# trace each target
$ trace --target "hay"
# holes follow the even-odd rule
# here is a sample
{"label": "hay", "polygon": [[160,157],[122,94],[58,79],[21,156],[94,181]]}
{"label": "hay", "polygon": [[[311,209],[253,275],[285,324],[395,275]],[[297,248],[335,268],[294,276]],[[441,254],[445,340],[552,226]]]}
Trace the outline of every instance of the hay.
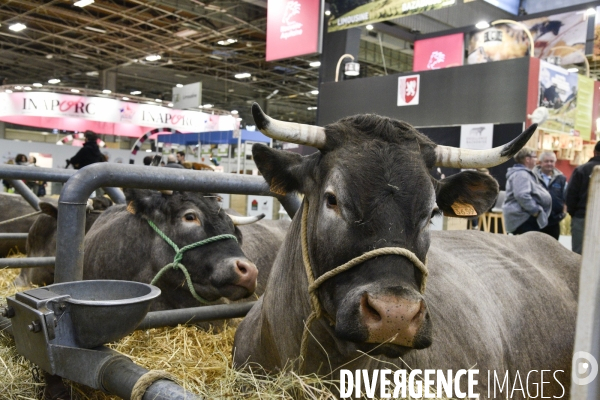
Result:
{"label": "hay", "polygon": [[[338,386],[337,381],[326,381],[315,376],[299,376],[288,369],[272,377],[259,370],[241,372],[230,367],[233,360],[231,356],[235,327],[227,326],[219,332],[207,332],[194,327],[180,326],[176,328],[161,328],[135,332],[116,343],[106,345],[130,358],[133,362],[150,370],[163,370],[173,375],[179,384],[189,391],[210,399],[302,399],[321,400],[338,398],[330,389]],[[0,396],[4,399],[39,399],[43,391],[43,385],[38,378],[39,373],[32,364],[16,352],[14,341],[8,334],[0,333]],[[27,288],[14,287],[13,281],[19,273],[18,269],[0,271],[0,289],[1,303],[6,304],[5,298]],[[119,399],[76,383],[65,381],[74,398],[85,400],[96,400]]]}

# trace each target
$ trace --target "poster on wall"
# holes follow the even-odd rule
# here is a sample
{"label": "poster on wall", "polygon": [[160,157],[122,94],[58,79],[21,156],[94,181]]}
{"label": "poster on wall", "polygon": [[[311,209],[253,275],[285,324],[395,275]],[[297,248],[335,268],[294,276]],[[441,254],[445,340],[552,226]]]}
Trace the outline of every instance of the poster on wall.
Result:
{"label": "poster on wall", "polygon": [[300,56],[320,53],[322,40],[322,21],[321,0],[288,0],[286,1],[269,1],[267,7],[267,29],[266,52],[266,61],[271,61]]}
{"label": "poster on wall", "polygon": [[444,8],[456,4],[456,0],[357,0],[353,1],[341,0],[331,0],[329,3],[331,13],[327,21],[327,31],[331,32],[355,27],[370,24],[381,21],[393,19],[409,15],[418,14],[426,11]]}
{"label": "poster on wall", "polygon": [[264,219],[267,219],[271,220],[273,215],[273,197],[268,196],[247,195],[247,216],[257,216],[261,214],[265,214]]}
{"label": "poster on wall", "polygon": [[[534,40],[534,53],[535,57],[561,65],[584,62],[584,54],[580,51],[585,49],[587,26],[587,20],[583,11],[577,11],[521,21],[530,31]],[[529,38],[522,26],[515,24],[499,24],[471,34],[468,43],[468,54],[467,63],[472,64],[497,61],[528,56],[530,49]]]}
{"label": "poster on wall", "polygon": [[493,124],[469,124],[461,126],[460,141],[460,148],[478,150],[486,150],[492,148],[493,140]]}
{"label": "poster on wall", "polygon": [[578,79],[577,88],[575,118],[575,125],[574,127],[575,131],[579,132],[579,136],[584,140],[591,140],[593,107],[594,87],[594,81],[592,78],[588,78],[582,75],[577,75]]}
{"label": "poster on wall", "polygon": [[420,79],[420,75],[411,75],[409,76],[403,76],[398,78],[398,92],[397,105],[402,106],[419,105]]}
{"label": "poster on wall", "polygon": [[450,35],[420,40],[415,40],[414,45],[413,71],[418,72],[418,71],[439,69],[463,65],[464,53],[464,33]]}
{"label": "poster on wall", "polygon": [[549,111],[549,118],[538,127],[555,131],[578,135],[574,130],[575,124],[575,116],[577,101],[577,92],[578,74],[569,72],[563,68],[554,65],[547,62],[540,61],[539,88],[539,106],[547,107]]}

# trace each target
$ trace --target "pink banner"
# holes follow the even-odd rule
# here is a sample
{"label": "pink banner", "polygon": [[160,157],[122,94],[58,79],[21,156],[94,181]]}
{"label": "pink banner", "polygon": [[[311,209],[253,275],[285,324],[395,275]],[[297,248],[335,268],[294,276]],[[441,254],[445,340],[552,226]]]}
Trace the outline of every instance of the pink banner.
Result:
{"label": "pink banner", "polygon": [[286,1],[268,1],[267,18],[267,30],[266,61],[271,61],[298,56],[320,53],[321,49],[321,37],[322,23],[321,0],[290,0]]}
{"label": "pink banner", "polygon": [[456,34],[415,41],[414,48],[413,71],[418,72],[418,71],[431,70],[457,66],[462,66],[464,57],[464,33]]}
{"label": "pink banner", "polygon": [[183,133],[228,130],[232,130],[236,121],[232,115],[215,115],[199,112],[173,109],[156,105],[133,103],[110,98],[78,96],[46,92],[18,92],[16,93],[0,93],[0,121],[42,128],[75,131],[91,130],[100,134],[138,137],[149,130],[156,128],[172,128]]}

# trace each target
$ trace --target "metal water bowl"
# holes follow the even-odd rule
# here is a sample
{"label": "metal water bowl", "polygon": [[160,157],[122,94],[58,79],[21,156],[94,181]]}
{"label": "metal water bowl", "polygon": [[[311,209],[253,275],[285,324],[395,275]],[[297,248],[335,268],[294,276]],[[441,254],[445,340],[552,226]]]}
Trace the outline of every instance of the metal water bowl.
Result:
{"label": "metal water bowl", "polygon": [[72,322],[73,338],[78,347],[91,348],[120,339],[134,331],[149,310],[152,300],[159,296],[161,292],[157,287],[140,282],[113,280],[88,280],[54,284],[44,288],[53,293],[69,296],[63,300],[66,307],[65,314],[69,314]]}

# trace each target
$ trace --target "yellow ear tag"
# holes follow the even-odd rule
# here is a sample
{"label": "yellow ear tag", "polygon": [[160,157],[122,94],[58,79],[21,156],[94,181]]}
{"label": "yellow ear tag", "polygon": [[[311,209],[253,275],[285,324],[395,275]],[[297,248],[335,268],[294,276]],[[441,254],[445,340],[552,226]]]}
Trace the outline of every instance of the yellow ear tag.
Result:
{"label": "yellow ear tag", "polygon": [[456,202],[451,205],[451,207],[457,216],[475,216],[478,214],[477,213],[473,206],[470,204]]}
{"label": "yellow ear tag", "polygon": [[136,213],[136,211],[132,201],[130,201],[127,206],[126,210],[130,213],[135,215]]}

